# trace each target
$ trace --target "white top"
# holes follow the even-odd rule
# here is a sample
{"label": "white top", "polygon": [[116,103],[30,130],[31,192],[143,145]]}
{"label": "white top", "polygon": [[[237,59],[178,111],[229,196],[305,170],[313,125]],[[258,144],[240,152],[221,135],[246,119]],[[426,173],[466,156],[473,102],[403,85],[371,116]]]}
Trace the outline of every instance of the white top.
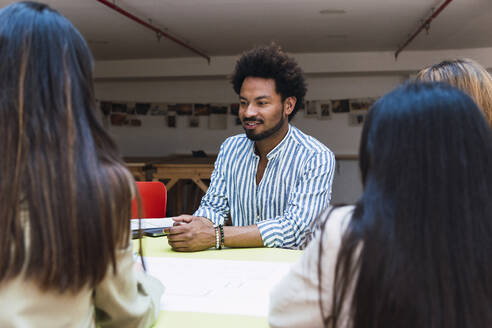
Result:
{"label": "white top", "polygon": [[[319,306],[319,295],[318,288],[319,284],[318,273],[318,258],[320,239],[319,233],[310,243],[297,263],[293,266],[288,274],[275,286],[270,295],[269,323],[272,328],[281,327],[308,327],[312,328],[323,327],[323,321]],[[323,240],[322,277],[322,291],[323,305],[325,316],[329,315],[332,306],[333,284],[337,258],[343,234],[351,218],[354,206],[345,206],[334,210],[330,216],[322,236]],[[325,218],[329,208],[321,216]],[[347,308],[341,312],[346,313]]]}
{"label": "white top", "polygon": [[[94,288],[86,287],[75,293],[67,292],[62,293],[52,290],[42,291],[35,282],[26,278],[23,271],[16,277],[0,283],[0,328],[56,328],[60,327],[93,328],[97,327],[140,328],[150,327],[155,321],[160,311],[160,298],[164,290],[163,285],[156,279],[140,271],[134,269],[133,245],[130,241],[128,247],[116,250],[117,273],[110,265],[104,279]],[[28,213],[23,211],[20,219],[24,221]],[[30,228],[25,226],[25,234],[29,235]],[[26,243],[30,240],[27,236]]]}
{"label": "white top", "polygon": [[53,291],[41,291],[35,283],[24,279],[23,275],[4,283],[0,284],[0,327],[31,328],[53,328],[62,327],[95,328],[97,323],[100,327],[116,327],[121,328],[150,327],[155,321],[160,310],[159,301],[163,291],[163,286],[158,280],[139,271],[133,270],[132,242],[128,248],[117,250],[117,256],[118,273],[114,274],[113,270],[109,269],[105,279],[94,289],[84,288],[77,293],[60,293]]}

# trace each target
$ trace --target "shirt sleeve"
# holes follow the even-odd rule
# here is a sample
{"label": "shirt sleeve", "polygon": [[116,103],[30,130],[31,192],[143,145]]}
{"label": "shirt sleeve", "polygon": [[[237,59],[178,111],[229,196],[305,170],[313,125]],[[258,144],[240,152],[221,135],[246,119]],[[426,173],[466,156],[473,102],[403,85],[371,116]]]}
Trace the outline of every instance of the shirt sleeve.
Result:
{"label": "shirt sleeve", "polygon": [[329,205],[335,168],[335,158],[331,151],[316,153],[316,154],[307,162],[301,175],[298,179],[295,186],[288,199],[288,205],[282,216],[262,221],[257,223],[264,245],[268,247],[297,248],[302,248],[305,244],[313,221],[321,211]]}
{"label": "shirt sleeve", "polygon": [[198,210],[193,215],[207,218],[212,221],[215,225],[220,224],[224,224],[224,222],[229,215],[230,209],[229,201],[227,197],[227,187],[224,169],[224,165],[226,153],[225,148],[226,148],[227,140],[221,146],[216,162],[215,161],[214,168],[211,177],[211,181],[208,189],[206,193],[202,198]]}
{"label": "shirt sleeve", "polygon": [[94,295],[94,301],[96,312],[96,321],[99,327],[117,327],[121,328],[132,327],[150,327],[156,320],[160,311],[160,301],[164,288],[160,281],[145,273],[134,269],[133,267],[134,263],[132,250],[133,250],[131,241],[128,248],[117,250],[117,268],[116,272],[110,267],[103,281],[95,288]]}
{"label": "shirt sleeve", "polygon": [[[319,304],[320,297],[322,297],[323,313],[326,318],[330,314],[332,303],[336,263],[343,233],[347,226],[353,209],[352,205],[335,210],[330,217],[322,236],[318,235],[307,247],[299,260],[271,291],[269,307],[269,323],[271,328],[318,327],[324,327],[323,318]],[[322,267],[322,287],[321,296],[319,292],[319,286],[318,265]],[[319,263],[318,258],[320,247],[320,238],[323,238],[323,252],[322,263]],[[324,215],[330,211],[324,211]]]}

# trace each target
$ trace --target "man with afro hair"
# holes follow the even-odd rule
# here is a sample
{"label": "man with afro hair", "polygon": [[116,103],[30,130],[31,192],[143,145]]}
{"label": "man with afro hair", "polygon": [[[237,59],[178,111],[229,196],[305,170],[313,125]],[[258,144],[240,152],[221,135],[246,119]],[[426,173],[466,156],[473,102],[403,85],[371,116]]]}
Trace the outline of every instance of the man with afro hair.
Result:
{"label": "man with afro hair", "polygon": [[314,138],[305,134],[289,123],[302,105],[306,91],[306,83],[301,69],[293,58],[284,53],[279,46],[274,44],[267,46],[260,46],[242,54],[236,65],[230,81],[240,100],[239,115],[245,133],[230,137],[222,144],[211,178],[209,189],[202,199],[199,209],[192,215],[183,215],[175,218],[175,226],[166,230],[169,244],[177,251],[194,251],[217,247],[275,247],[299,249],[304,247],[308,239],[313,220],[329,204],[335,165],[333,153],[324,145]]}

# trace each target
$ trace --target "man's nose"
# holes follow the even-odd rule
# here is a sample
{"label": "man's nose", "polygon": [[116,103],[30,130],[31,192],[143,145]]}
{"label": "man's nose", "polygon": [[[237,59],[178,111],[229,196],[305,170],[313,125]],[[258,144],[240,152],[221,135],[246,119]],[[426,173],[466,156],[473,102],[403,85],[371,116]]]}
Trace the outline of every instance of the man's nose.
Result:
{"label": "man's nose", "polygon": [[243,113],[244,117],[253,117],[257,115],[257,107],[253,104],[248,104],[248,105],[244,107],[244,109]]}

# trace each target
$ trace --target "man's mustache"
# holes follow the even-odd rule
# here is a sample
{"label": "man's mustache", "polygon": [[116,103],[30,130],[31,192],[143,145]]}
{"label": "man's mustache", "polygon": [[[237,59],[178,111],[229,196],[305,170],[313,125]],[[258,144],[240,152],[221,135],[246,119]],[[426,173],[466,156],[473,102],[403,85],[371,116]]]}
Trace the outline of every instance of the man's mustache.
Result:
{"label": "man's mustache", "polygon": [[248,118],[244,118],[243,121],[244,122],[249,122],[247,121],[256,122],[263,123],[263,120],[253,117],[246,117]]}

